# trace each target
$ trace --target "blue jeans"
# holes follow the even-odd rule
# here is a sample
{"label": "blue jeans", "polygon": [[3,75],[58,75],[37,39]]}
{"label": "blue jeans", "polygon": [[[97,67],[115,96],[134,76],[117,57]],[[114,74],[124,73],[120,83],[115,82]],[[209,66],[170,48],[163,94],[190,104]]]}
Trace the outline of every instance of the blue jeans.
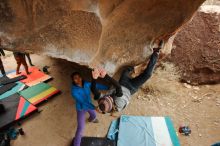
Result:
{"label": "blue jeans", "polygon": [[80,110],[82,111],[77,111],[77,128],[74,140],[73,146],[80,146],[83,133],[83,132],[85,125],[85,116],[86,112],[88,112],[90,116],[89,119],[89,121],[92,121],[96,119],[96,114],[95,110]]}
{"label": "blue jeans", "polygon": [[158,59],[158,55],[159,56],[157,52],[153,52],[150,58],[150,60],[148,64],[146,69],[145,69],[143,73],[142,73],[138,76],[134,78],[131,78],[129,75],[132,70],[131,68],[127,68],[123,71],[119,81],[120,85],[121,85],[129,89],[132,95],[133,94],[141,87],[139,86],[141,86],[151,77],[155,67],[156,63]]}

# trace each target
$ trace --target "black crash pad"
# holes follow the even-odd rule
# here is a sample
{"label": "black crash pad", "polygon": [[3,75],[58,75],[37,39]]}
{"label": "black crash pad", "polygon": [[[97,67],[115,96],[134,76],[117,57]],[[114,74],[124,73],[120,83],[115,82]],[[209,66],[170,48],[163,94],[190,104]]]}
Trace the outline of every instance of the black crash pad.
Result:
{"label": "black crash pad", "polygon": [[10,90],[15,86],[18,84],[15,83],[9,83],[11,84],[4,85],[0,87],[0,95],[5,93],[6,92]]}
{"label": "black crash pad", "polygon": [[23,75],[13,78],[11,78],[11,79],[6,76],[0,78],[0,83],[1,85],[5,85],[11,83],[15,83],[16,82],[27,78],[27,76]]}
{"label": "black crash pad", "polygon": [[[81,141],[81,146],[116,146],[116,142],[112,140],[108,140],[107,138],[91,137],[83,137]],[[74,146],[73,143],[74,139],[73,138],[72,145],[70,146]]]}
{"label": "black crash pad", "polygon": [[0,85],[1,83],[2,82],[3,82],[7,80],[8,80],[10,79],[6,76],[2,76],[1,78],[0,76]]}
{"label": "black crash pad", "polygon": [[24,118],[30,114],[38,110],[37,109],[37,108],[29,102],[24,98],[18,94],[16,93],[10,96],[0,100],[0,104],[2,104],[4,108],[3,112],[0,115],[0,131],[9,125],[23,118]]}

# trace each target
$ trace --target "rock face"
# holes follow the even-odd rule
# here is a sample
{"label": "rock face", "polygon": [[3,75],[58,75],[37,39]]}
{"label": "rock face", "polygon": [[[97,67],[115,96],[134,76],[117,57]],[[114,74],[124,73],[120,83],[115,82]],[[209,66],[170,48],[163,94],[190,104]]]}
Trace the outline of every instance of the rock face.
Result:
{"label": "rock face", "polygon": [[172,59],[175,64],[179,67],[182,73],[182,80],[189,83],[194,84],[201,84],[220,83],[220,13],[210,13],[198,12],[190,23],[183,27],[183,28],[176,36],[173,47],[172,52]]}
{"label": "rock face", "polygon": [[0,35],[6,47],[10,43],[14,44],[8,49],[37,53],[41,53],[55,57],[62,58],[75,62],[89,65],[100,64],[104,66],[111,73],[115,72],[121,65],[139,63],[143,61],[149,56],[151,51],[150,47],[150,43],[156,38],[164,37],[168,38],[174,34],[177,30],[190,19],[198,8],[205,0],[129,0],[45,0],[0,0]]}

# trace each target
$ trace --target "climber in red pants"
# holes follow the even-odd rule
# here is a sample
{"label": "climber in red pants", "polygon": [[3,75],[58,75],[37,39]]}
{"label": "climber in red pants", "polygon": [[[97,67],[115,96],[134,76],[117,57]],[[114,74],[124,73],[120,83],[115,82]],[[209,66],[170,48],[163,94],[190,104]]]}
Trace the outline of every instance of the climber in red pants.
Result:
{"label": "climber in red pants", "polygon": [[24,53],[18,52],[13,52],[14,57],[17,63],[17,67],[16,72],[17,75],[21,73],[19,72],[21,64],[23,65],[28,76],[30,73],[28,70],[28,66],[26,62],[25,55]]}

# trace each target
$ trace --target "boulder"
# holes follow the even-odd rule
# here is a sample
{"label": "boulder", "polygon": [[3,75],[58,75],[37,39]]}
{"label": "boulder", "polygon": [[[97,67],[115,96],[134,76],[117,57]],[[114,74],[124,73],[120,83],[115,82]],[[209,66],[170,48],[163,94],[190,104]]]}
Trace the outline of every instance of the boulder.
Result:
{"label": "boulder", "polygon": [[[220,6],[215,6],[210,9],[210,7],[202,7],[201,10],[205,10],[205,12],[197,12],[192,21],[183,27],[177,34],[175,38],[171,55],[172,56],[172,60],[177,66],[181,71],[181,80],[188,83],[197,85],[198,84],[213,84],[220,83],[220,10],[219,12]],[[214,10],[215,7],[218,7],[217,11]]]}
{"label": "boulder", "polygon": [[151,53],[151,45],[152,41],[158,38],[163,38],[167,39],[173,35],[184,24],[188,22],[199,7],[205,0],[117,0],[32,0],[2,0],[0,3],[0,36],[3,40],[5,46],[12,51],[16,50],[43,54],[87,65],[103,65],[112,74],[122,66],[128,64],[134,64],[143,62]]}

